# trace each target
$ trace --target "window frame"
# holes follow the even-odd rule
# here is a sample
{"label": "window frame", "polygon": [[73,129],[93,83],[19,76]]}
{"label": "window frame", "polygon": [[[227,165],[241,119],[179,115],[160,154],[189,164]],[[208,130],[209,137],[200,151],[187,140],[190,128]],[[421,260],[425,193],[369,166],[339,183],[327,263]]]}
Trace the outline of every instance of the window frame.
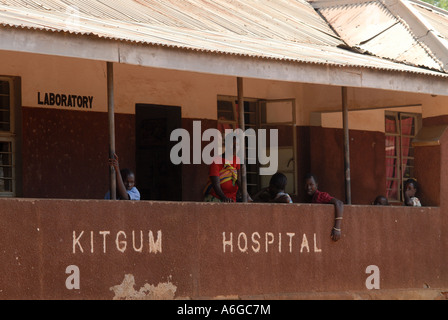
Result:
{"label": "window frame", "polygon": [[[386,171],[387,173],[387,163],[388,159],[394,159],[394,167],[396,167],[398,171],[398,178],[393,177],[389,178],[386,173],[386,193],[389,203],[399,203],[404,201],[403,186],[403,182],[410,177],[404,177],[403,165],[404,166],[403,160],[406,159],[405,165],[407,166],[409,159],[414,163],[411,167],[415,167],[415,156],[403,155],[403,138],[409,138],[409,148],[412,149],[412,140],[418,133],[422,125],[422,117],[421,113],[417,113],[396,111],[385,111],[385,115],[384,118],[386,123],[387,117],[394,117],[396,129],[394,133],[388,132],[386,127],[385,130],[386,143],[385,147],[387,148],[387,137],[394,137],[396,145],[398,143],[398,150],[394,156],[387,156],[387,150],[385,155],[386,167]],[[407,135],[403,133],[402,122],[403,117],[414,117],[413,126],[413,134]],[[390,198],[389,193],[389,181],[397,181],[397,197]]]}
{"label": "window frame", "polygon": [[[220,120],[218,115],[217,123],[219,128],[221,124],[222,125],[230,125],[234,130],[239,128],[239,113],[236,107],[238,103],[238,97],[234,96],[218,95],[217,98],[217,113],[219,116],[219,102],[224,101],[231,102],[233,110],[234,120]],[[248,166],[247,160],[248,154],[249,156],[247,144],[245,153],[246,159],[246,170],[247,184],[249,195],[251,187],[256,189],[254,190],[259,190],[261,183],[259,175],[260,166],[257,160],[255,164],[250,164],[250,166],[256,166],[257,172],[251,171]],[[246,113],[244,114],[251,113],[255,115],[255,123],[245,124],[246,129],[251,128],[256,131],[259,127],[258,108],[258,103],[259,99],[249,98],[244,98],[244,103],[253,103],[256,109],[255,111],[244,112]],[[255,183],[248,177],[256,175]],[[244,118],[247,119],[247,117]]]}
{"label": "window frame", "polygon": [[[253,103],[256,111],[244,111],[245,115],[252,114],[255,118],[255,122],[248,124],[247,122],[244,129],[253,128],[258,135],[258,129],[262,129],[270,125],[289,125],[292,129],[292,143],[293,145],[288,148],[292,148],[293,156],[293,168],[285,173],[291,173],[294,179],[292,182],[288,183],[292,188],[291,196],[298,196],[297,161],[297,152],[296,129],[296,103],[295,99],[266,99],[244,98],[244,103]],[[267,122],[263,121],[262,108],[262,104],[275,103],[280,102],[291,102],[291,121],[283,122]],[[234,96],[218,95],[217,98],[217,116],[219,113],[219,101],[227,101],[232,102],[234,116],[234,120],[220,120],[218,116],[217,117],[218,127],[224,124],[231,125],[234,129],[239,128],[239,113],[236,107],[238,102],[238,98]],[[253,188],[254,192],[258,192],[261,188],[268,186],[260,174],[260,169],[261,165],[256,158],[256,167],[257,173],[247,169],[246,174],[247,178],[250,175],[256,176],[256,178],[247,182],[248,189]],[[246,159],[248,155],[248,147],[246,144]],[[279,147],[279,149],[283,148],[287,148],[287,147]],[[256,180],[256,184],[251,181]]]}
{"label": "window frame", "polygon": [[12,191],[0,191],[0,197],[16,197],[17,195],[16,163],[17,154],[16,137],[15,130],[16,132],[15,118],[16,92],[14,79],[12,77],[8,77],[0,76],[0,82],[9,82],[9,131],[5,131],[0,129],[0,142],[5,142],[11,144],[11,180],[11,185]]}

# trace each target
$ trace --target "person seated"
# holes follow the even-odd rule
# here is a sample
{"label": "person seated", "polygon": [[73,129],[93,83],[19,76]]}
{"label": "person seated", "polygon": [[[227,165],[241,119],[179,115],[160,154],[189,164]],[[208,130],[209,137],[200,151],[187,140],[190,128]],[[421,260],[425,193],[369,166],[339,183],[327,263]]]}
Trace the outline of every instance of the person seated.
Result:
{"label": "person seated", "polygon": [[236,152],[233,153],[233,157],[226,153],[224,147],[224,153],[213,161],[209,168],[209,178],[203,193],[205,202],[220,202],[229,203],[236,202],[237,194],[241,187],[241,183],[239,179],[241,174],[240,159],[236,156]]}
{"label": "person seated", "polygon": [[253,202],[279,203],[293,203],[293,202],[289,194],[285,192],[286,187],[287,183],[287,177],[283,173],[277,172],[271,177],[270,181],[269,186],[259,191],[253,198]]}
{"label": "person seated", "polygon": [[378,195],[375,199],[373,203],[373,205],[380,205],[385,206],[389,205],[388,199],[384,196],[382,195]]}

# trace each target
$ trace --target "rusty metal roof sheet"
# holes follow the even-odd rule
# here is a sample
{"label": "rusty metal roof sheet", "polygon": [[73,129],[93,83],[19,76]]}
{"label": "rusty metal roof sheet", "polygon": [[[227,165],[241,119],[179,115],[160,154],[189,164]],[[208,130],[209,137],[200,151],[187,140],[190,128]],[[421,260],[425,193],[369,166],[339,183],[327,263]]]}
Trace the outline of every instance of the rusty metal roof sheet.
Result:
{"label": "rusty metal roof sheet", "polygon": [[395,61],[408,64],[440,71],[444,71],[441,63],[434,55],[429,48],[420,42],[414,35],[404,20],[392,14],[386,6],[380,1],[371,1],[367,2],[354,3],[337,5],[319,8],[319,11],[347,44],[362,51],[382,58],[386,58]]}
{"label": "rusty metal roof sheet", "polygon": [[[332,30],[307,1],[303,0],[192,0],[184,1],[170,0],[0,0],[0,26],[59,32],[67,32],[80,35],[91,35],[103,38],[140,43],[227,54],[232,54],[264,58],[342,66],[349,66],[445,76],[444,74],[400,64],[366,55],[355,53],[339,48],[345,44]],[[374,51],[373,41],[365,48]],[[382,47],[381,41],[377,46]],[[372,30],[373,34],[379,30]]]}
{"label": "rusty metal roof sheet", "polygon": [[[106,30],[109,24],[116,24],[117,29],[123,24],[144,27],[184,30],[186,32],[206,32],[266,39],[274,39],[321,45],[336,45],[341,42],[326,23],[320,18],[309,4],[303,0],[266,0],[261,2],[257,0],[190,0],[186,1],[172,0],[92,0],[88,1],[62,0],[0,0],[1,22],[5,24],[44,28],[85,33],[90,28],[92,23],[98,29],[103,23]],[[49,21],[45,20],[38,21],[40,12],[42,18],[55,18]],[[80,25],[76,27],[72,24],[76,20],[81,21]],[[30,21],[27,17],[35,19]]]}
{"label": "rusty metal roof sheet", "polygon": [[440,37],[447,41],[448,41],[448,12],[441,9],[420,1],[411,1],[412,6],[423,16],[438,33]]}

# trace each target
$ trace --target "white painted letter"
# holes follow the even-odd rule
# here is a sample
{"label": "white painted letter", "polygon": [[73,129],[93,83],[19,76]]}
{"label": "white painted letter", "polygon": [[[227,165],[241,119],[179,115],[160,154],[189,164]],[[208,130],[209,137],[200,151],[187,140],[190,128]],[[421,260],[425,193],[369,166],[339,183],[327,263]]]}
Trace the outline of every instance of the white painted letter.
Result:
{"label": "white painted letter", "polygon": [[[268,244],[273,244],[274,242],[274,234],[270,232],[266,232],[265,235],[266,252],[268,252]],[[270,240],[268,240],[268,237],[270,237]]]}
{"label": "white painted letter", "polygon": [[257,245],[256,246],[255,248],[252,244],[252,248],[254,252],[259,252],[260,250],[260,242],[254,238],[256,237],[254,236],[257,236],[259,240],[260,238],[260,234],[257,232],[255,232],[253,233],[251,238],[253,243]]}
{"label": "white painted letter", "polygon": [[[117,234],[115,243],[116,241],[117,250],[119,250],[121,252],[125,252],[127,246],[127,242],[125,240],[121,241],[119,241],[119,237],[121,234],[125,236],[124,237],[126,240],[126,235],[124,231],[119,231]],[[122,244],[121,248],[120,245],[120,244]]]}
{"label": "white painted letter", "polygon": [[94,243],[93,239],[94,235],[93,237],[94,232],[92,231],[91,231],[91,253],[95,252],[94,251]]}
{"label": "white painted letter", "polygon": [[318,249],[317,244],[317,237],[315,232],[314,234],[314,252],[322,252],[322,249]]}
{"label": "white painted letter", "polygon": [[282,236],[281,238],[281,233],[279,233],[279,253],[281,253],[281,240]]}
{"label": "white painted letter", "polygon": [[138,248],[136,248],[135,243],[135,231],[132,231],[132,237],[133,243],[133,247],[136,252],[142,252],[143,248],[143,231],[140,231],[140,247]]}
{"label": "white painted letter", "polygon": [[289,244],[290,254],[292,251],[292,237],[296,236],[295,235],[295,233],[288,233],[286,234],[290,237]]}
{"label": "white painted letter", "polygon": [[230,246],[230,252],[233,252],[233,243],[232,239],[233,235],[231,231],[230,236],[230,240],[226,240],[226,236],[224,231],[223,234],[223,251],[225,254],[226,250],[226,245]]}
{"label": "white painted letter", "polygon": [[157,239],[156,243],[154,240],[154,236],[152,231],[149,231],[149,252],[151,253],[155,253],[159,252],[162,253],[162,233],[160,229],[157,233]]}
{"label": "white painted letter", "polygon": [[369,265],[366,269],[366,274],[372,273],[371,274],[371,275],[367,277],[365,284],[367,289],[369,290],[374,289],[380,289],[380,273],[379,268],[375,265]]}
{"label": "white painted letter", "polygon": [[303,236],[300,252],[302,253],[304,248],[306,248],[309,253],[310,251],[310,250],[308,242],[306,235],[307,234],[303,234]]}
{"label": "white painted letter", "polygon": [[103,235],[103,253],[106,253],[106,236],[110,234],[110,231],[100,231],[99,234]]}
{"label": "white painted letter", "polygon": [[76,244],[77,245],[78,245],[81,252],[82,253],[84,252],[82,247],[80,243],[79,242],[79,241],[82,236],[84,232],[84,231],[81,232],[78,238],[76,238],[76,233],[77,232],[73,231],[73,253],[75,253]]}
{"label": "white painted letter", "polygon": [[[238,246],[240,251],[242,252],[246,252],[248,248],[248,246],[247,237],[245,233],[241,232],[238,237]],[[241,238],[245,239],[244,240],[244,245],[242,248],[241,243]]]}

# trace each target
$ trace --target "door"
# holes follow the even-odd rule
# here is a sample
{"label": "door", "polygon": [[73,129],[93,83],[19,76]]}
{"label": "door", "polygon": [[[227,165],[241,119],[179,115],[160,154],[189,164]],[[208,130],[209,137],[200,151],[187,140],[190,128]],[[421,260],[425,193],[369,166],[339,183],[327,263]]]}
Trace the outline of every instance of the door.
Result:
{"label": "door", "polygon": [[141,194],[141,200],[148,200],[182,201],[182,169],[181,165],[173,165],[170,159],[170,151],[175,143],[170,141],[170,134],[174,130],[182,127],[181,116],[181,108],[176,106],[166,106],[146,104],[136,104],[136,174],[137,186]]}

